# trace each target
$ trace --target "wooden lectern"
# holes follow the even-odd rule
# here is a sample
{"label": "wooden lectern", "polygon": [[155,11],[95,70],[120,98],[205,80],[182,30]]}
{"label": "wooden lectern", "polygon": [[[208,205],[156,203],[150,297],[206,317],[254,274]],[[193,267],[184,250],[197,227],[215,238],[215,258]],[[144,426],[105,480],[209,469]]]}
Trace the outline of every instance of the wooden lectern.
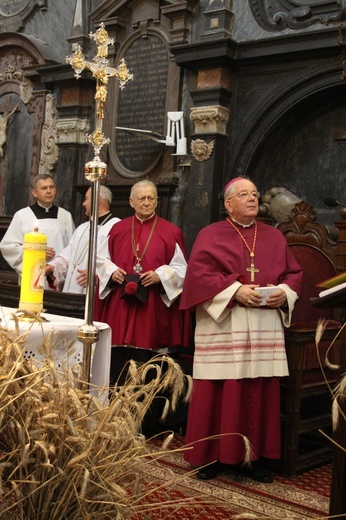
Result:
{"label": "wooden lectern", "polygon": [[[333,446],[332,477],[329,515],[339,517],[346,514],[346,421],[341,417],[340,423],[334,433],[333,437],[336,443],[342,447]],[[317,307],[324,308],[332,307],[337,308],[346,308],[346,287],[340,290],[326,296],[311,299],[312,305]],[[346,416],[346,398],[340,404],[344,416]],[[346,352],[344,348],[342,353],[343,359],[342,363],[345,367]],[[344,326],[342,332],[344,339],[346,335],[346,326]]]}

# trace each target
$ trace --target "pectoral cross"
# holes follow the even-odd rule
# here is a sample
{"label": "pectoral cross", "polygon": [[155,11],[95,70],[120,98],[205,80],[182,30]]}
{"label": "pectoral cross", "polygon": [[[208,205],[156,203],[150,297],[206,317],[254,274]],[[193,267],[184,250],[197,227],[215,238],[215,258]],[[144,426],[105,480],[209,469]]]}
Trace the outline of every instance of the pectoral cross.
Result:
{"label": "pectoral cross", "polygon": [[250,281],[253,282],[255,281],[255,273],[259,273],[259,269],[256,269],[254,265],[254,260],[252,256],[250,262],[250,268],[246,268],[246,271],[249,272],[250,272]]}

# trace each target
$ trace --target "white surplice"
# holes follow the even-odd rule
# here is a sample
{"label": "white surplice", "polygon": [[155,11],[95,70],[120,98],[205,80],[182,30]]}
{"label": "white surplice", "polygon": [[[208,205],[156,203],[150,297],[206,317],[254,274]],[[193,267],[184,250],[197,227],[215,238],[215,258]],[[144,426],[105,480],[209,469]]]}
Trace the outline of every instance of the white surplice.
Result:
{"label": "white surplice", "polygon": [[285,284],[277,285],[286,292],[288,306],[287,313],[276,308],[250,308],[238,305],[230,309],[227,305],[241,283],[237,282],[220,293],[213,299],[197,306],[196,315],[195,348],[194,356],[193,375],[194,379],[213,380],[237,379],[280,376],[288,376],[288,369],[283,328],[290,325],[291,316],[297,294]]}
{"label": "white surplice", "polygon": [[[61,292],[85,294],[86,288],[77,284],[77,278],[79,274],[79,270],[86,270],[88,263],[88,253],[89,243],[90,225],[88,221],[79,226],[74,233],[68,245],[53,261],[49,261],[49,264],[54,266],[55,270],[53,274],[56,276],[59,270],[59,278],[66,278]],[[97,240],[98,244],[106,240],[113,225],[121,219],[114,217],[98,227],[98,235]]]}
{"label": "white surplice", "polygon": [[64,209],[59,207],[57,218],[38,219],[29,206],[16,212],[0,244],[0,250],[8,264],[20,275],[22,271],[23,243],[25,234],[33,232],[36,225],[38,226],[39,232],[44,233],[47,237],[47,247],[53,247],[58,255],[68,244],[73,234],[75,227],[71,213]]}

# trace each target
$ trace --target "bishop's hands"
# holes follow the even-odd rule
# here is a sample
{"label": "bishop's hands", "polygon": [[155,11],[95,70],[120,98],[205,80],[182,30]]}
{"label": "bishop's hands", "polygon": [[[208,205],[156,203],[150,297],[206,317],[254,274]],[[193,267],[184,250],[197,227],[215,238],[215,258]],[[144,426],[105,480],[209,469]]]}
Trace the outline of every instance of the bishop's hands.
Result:
{"label": "bishop's hands", "polygon": [[274,308],[280,308],[284,309],[288,308],[287,296],[286,295],[285,291],[282,289],[278,289],[277,291],[273,293],[267,298],[266,302],[266,306]]}
{"label": "bishop's hands", "polygon": [[[159,276],[155,271],[151,270],[144,273],[141,273],[140,276],[141,284],[145,287],[156,284],[159,284],[161,281]],[[127,274],[125,270],[121,268],[119,268],[113,272],[112,277],[112,281],[116,283],[121,284],[123,283],[125,279],[125,275]]]}
{"label": "bishop's hands", "polygon": [[127,274],[125,270],[121,268],[117,268],[113,273],[111,277],[112,281],[116,283],[121,284],[123,283],[125,279],[125,275]]}
{"label": "bishop's hands", "polygon": [[141,274],[140,276],[141,282],[144,287],[147,287],[151,285],[157,284],[161,282],[160,278],[156,272],[151,270]]}
{"label": "bishop's hands", "polygon": [[235,300],[239,303],[245,306],[250,307],[259,307],[262,300],[262,296],[258,293],[256,293],[254,289],[260,285],[241,285],[237,290],[232,299]]}
{"label": "bishop's hands", "polygon": [[[249,284],[240,286],[234,295],[232,299],[236,301],[247,307],[255,308],[261,306],[262,296],[254,289],[260,285],[253,285]],[[278,289],[267,298],[265,305],[268,307],[274,308],[285,307],[287,304],[286,292],[282,289]]]}

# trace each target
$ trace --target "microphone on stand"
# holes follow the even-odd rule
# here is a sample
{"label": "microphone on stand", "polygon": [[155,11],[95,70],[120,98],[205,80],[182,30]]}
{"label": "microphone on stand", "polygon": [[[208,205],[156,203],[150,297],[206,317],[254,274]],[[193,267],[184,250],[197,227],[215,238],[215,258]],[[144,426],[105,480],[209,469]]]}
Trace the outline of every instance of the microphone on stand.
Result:
{"label": "microphone on stand", "polygon": [[329,207],[334,207],[341,206],[346,207],[346,204],[344,204],[340,202],[335,198],[330,196],[328,196],[324,198],[324,204],[328,206]]}

